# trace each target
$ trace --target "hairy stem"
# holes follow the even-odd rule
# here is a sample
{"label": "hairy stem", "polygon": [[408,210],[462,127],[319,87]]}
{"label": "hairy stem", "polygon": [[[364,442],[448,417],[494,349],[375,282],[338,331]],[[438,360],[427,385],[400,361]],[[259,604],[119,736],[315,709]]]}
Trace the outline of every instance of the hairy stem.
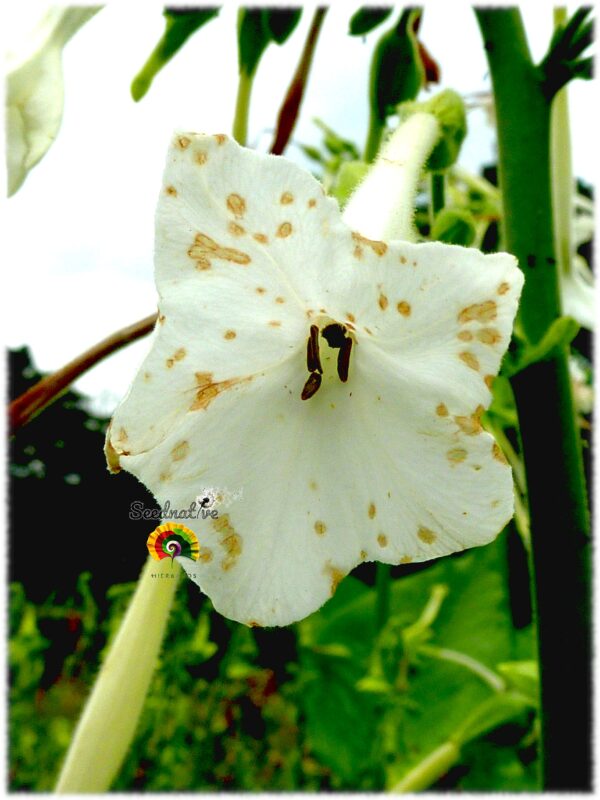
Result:
{"label": "hairy stem", "polygon": [[[531,365],[512,379],[519,416],[530,510],[541,684],[543,781],[545,790],[589,790],[591,778],[591,673],[589,568],[589,518],[579,436],[576,424],[567,361],[569,348],[563,347],[549,360]],[[551,196],[550,127],[550,101],[543,91],[541,71],[532,63],[519,10],[514,8],[476,10],[487,54],[493,84],[498,122],[499,172],[503,201],[506,249],[515,254],[526,277],[520,312],[520,326],[531,343],[538,343],[560,313]],[[565,676],[565,663],[569,664],[569,675]]]}
{"label": "hairy stem", "polygon": [[28,422],[47,405],[53,401],[73,382],[97,363],[126,345],[152,332],[158,315],[153,314],[114,333],[77,357],[55,373],[45,377],[13,401],[9,407],[9,424],[13,433]]}
{"label": "hairy stem", "polygon": [[306,88],[312,64],[317,43],[323,22],[328,9],[324,7],[318,7],[315,11],[298,65],[289,86],[278,116],[277,125],[274,139],[270,149],[270,153],[278,155],[283,153],[290,139],[298,118],[300,107]]}

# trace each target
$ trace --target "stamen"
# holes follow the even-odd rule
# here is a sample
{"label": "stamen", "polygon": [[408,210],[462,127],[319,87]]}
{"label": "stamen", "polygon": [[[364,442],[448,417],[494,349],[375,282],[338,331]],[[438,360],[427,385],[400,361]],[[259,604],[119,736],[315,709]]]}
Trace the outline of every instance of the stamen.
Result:
{"label": "stamen", "polygon": [[346,334],[346,327],[338,323],[333,323],[328,325],[323,329],[322,334],[331,348],[333,349],[342,348]]}
{"label": "stamen", "polygon": [[307,345],[307,366],[309,373],[318,372],[322,374],[323,371],[320,360],[318,335],[319,337],[319,329],[317,325],[311,325],[310,330],[310,334]]}
{"label": "stamen", "polygon": [[337,364],[338,376],[342,382],[346,382],[348,379],[350,358],[353,341],[351,338],[345,338],[338,354]]}
{"label": "stamen", "polygon": [[302,391],[301,396],[301,400],[306,400],[312,397],[316,393],[320,386],[322,380],[321,375],[317,372],[312,372],[306,382]]}

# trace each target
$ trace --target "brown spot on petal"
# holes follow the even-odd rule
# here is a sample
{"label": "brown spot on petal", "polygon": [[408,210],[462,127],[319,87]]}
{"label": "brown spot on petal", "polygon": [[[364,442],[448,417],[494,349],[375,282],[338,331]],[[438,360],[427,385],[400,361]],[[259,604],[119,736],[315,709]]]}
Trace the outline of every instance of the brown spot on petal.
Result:
{"label": "brown spot on petal", "polygon": [[330,588],[331,597],[336,592],[337,587],[344,576],[344,572],[340,569],[332,565],[330,561],[327,561],[324,568],[324,573],[329,576],[331,581]]}
{"label": "brown spot on petal", "polygon": [[224,338],[227,340],[231,340],[235,339],[237,335],[235,331],[233,330],[227,330],[224,334]]}
{"label": "brown spot on petal", "polygon": [[481,303],[471,305],[463,309],[458,316],[458,321],[463,324],[474,320],[483,323],[489,322],[497,318],[497,303],[493,300],[488,300]]}
{"label": "brown spot on petal", "polygon": [[479,434],[482,430],[482,428],[479,415],[475,414],[471,416],[455,416],[454,419],[456,423],[462,432],[468,435],[474,435]]}
{"label": "brown spot on petal", "polygon": [[453,462],[459,463],[465,460],[468,454],[466,450],[462,448],[454,448],[447,452],[447,459]]}
{"label": "brown spot on petal", "polygon": [[275,235],[279,238],[286,238],[291,235],[293,230],[292,226],[290,222],[283,222],[278,228]]}
{"label": "brown spot on petal", "polygon": [[251,620],[247,623],[246,624],[247,626],[252,628],[261,627],[260,623],[254,620]]}
{"label": "brown spot on petal", "polygon": [[215,531],[220,534],[220,543],[225,551],[225,556],[221,562],[221,567],[223,571],[227,571],[233,567],[242,551],[242,540],[230,523],[230,519],[228,514],[224,514],[216,519],[211,519],[211,523]]}
{"label": "brown spot on petal", "polygon": [[370,519],[374,519],[376,515],[376,507],[374,503],[370,503],[369,507],[368,508],[368,515]]}
{"label": "brown spot on petal", "polygon": [[279,296],[275,298],[275,302],[279,304],[281,304],[285,303],[285,298]]}
{"label": "brown spot on petal", "polygon": [[388,541],[387,537],[383,534],[379,534],[377,538],[377,540],[378,544],[382,547],[386,547],[388,543]]}
{"label": "brown spot on petal", "polygon": [[241,226],[234,222],[230,222],[228,225],[228,230],[232,235],[236,236],[240,236],[245,234],[245,229]]}
{"label": "brown spot on petal", "polygon": [[437,538],[436,534],[428,528],[421,526],[418,530],[417,535],[420,540],[427,544],[431,544],[435,542]]}
{"label": "brown spot on petal", "polygon": [[492,446],[492,454],[495,459],[504,464],[508,464],[508,462],[505,455],[498,444],[495,441]]}
{"label": "brown spot on petal", "polygon": [[235,193],[231,193],[226,199],[226,203],[227,207],[234,215],[239,217],[243,216],[246,210],[246,203],[243,197]]}
{"label": "brown spot on petal", "polygon": [[308,206],[308,208],[314,208],[316,205],[316,199],[312,198],[310,199],[309,199],[307,204]]}
{"label": "brown spot on petal", "polygon": [[382,310],[386,310],[388,306],[389,302],[387,297],[383,294],[381,292],[378,299],[378,304],[379,306]]}
{"label": "brown spot on petal", "polygon": [[172,474],[167,470],[165,471],[160,473],[159,478],[160,482],[167,482],[171,480],[172,478]]}
{"label": "brown spot on petal", "polygon": [[282,322],[277,320],[273,320],[268,323],[269,326],[274,328],[281,327]]}
{"label": "brown spot on petal", "polygon": [[150,380],[152,376],[150,372],[146,371],[143,376],[145,381],[149,381]]}
{"label": "brown spot on petal", "polygon": [[400,260],[399,258],[401,264],[406,264],[407,262],[407,260],[405,256],[400,256]]}
{"label": "brown spot on petal", "polygon": [[484,376],[484,381],[487,387],[491,390],[492,388],[495,377],[494,375],[488,375]]}
{"label": "brown spot on petal", "polygon": [[227,140],[227,135],[220,133],[219,134],[215,134],[214,137],[217,142],[219,146],[224,144]]}
{"label": "brown spot on petal", "polygon": [[201,546],[199,553],[198,560],[208,564],[213,558],[213,554],[211,549],[206,547]]}
{"label": "brown spot on petal", "polygon": [[251,377],[239,378],[235,378],[218,382],[213,382],[211,373],[196,373],[196,378],[198,386],[195,398],[188,411],[205,410],[214,399],[221,393],[240,383],[251,380]]}
{"label": "brown spot on petal", "polygon": [[459,357],[466,365],[472,369],[477,371],[480,367],[479,362],[475,355],[469,352],[459,352]]}
{"label": "brown spot on petal", "polygon": [[165,315],[161,314],[159,314],[158,319],[158,323],[163,324],[166,318]]}
{"label": "brown spot on petal", "polygon": [[189,441],[182,441],[174,447],[171,451],[171,456],[173,461],[180,461],[186,458],[190,450]]}
{"label": "brown spot on petal", "polygon": [[205,151],[201,150],[197,152],[196,153],[194,157],[195,162],[199,165],[203,165],[206,163],[207,159],[207,154]]}
{"label": "brown spot on petal", "polygon": [[497,289],[497,294],[499,295],[503,295],[507,293],[510,289],[510,285],[506,282],[501,282],[503,283],[500,283]]}
{"label": "brown spot on petal", "polygon": [[125,443],[128,439],[128,435],[125,428],[121,427],[118,434],[117,438],[117,442],[121,443]]}
{"label": "brown spot on petal", "polygon": [[412,562],[413,560],[414,559],[410,556],[404,556],[400,558],[399,563],[402,564],[407,564]]}
{"label": "brown spot on petal", "polygon": [[361,550],[359,555],[362,561],[364,561],[367,557],[368,554],[367,553],[365,550]]}
{"label": "brown spot on petal", "polygon": [[410,304],[406,301],[400,301],[397,305],[397,309],[400,314],[406,317],[411,314],[411,308]]}
{"label": "brown spot on petal", "polygon": [[206,234],[198,233],[195,238],[194,244],[188,251],[188,256],[197,261],[197,267],[200,269],[208,269],[211,265],[211,258],[220,259],[243,265],[247,265],[251,260],[248,254],[236,249],[222,246]]}
{"label": "brown spot on petal", "polygon": [[176,197],[178,193],[176,189],[171,185],[170,185],[165,188],[165,193],[170,196]]}
{"label": "brown spot on petal", "polygon": [[294,202],[294,198],[292,194],[289,192],[285,192],[281,195],[280,200],[281,205],[286,205],[290,204]]}
{"label": "brown spot on petal", "polygon": [[352,323],[354,323],[356,322],[356,318],[355,317],[352,313],[348,312],[346,312],[346,319]]}
{"label": "brown spot on petal", "polygon": [[368,239],[357,232],[352,232],[352,238],[357,244],[361,244],[371,248],[376,255],[383,256],[387,251],[387,244],[381,241]]}
{"label": "brown spot on petal", "polygon": [[257,287],[255,291],[259,294],[265,294],[267,290],[263,287]]}
{"label": "brown spot on petal", "polygon": [[448,410],[445,404],[444,403],[440,403],[436,408],[436,414],[441,417],[449,416],[448,415]]}
{"label": "brown spot on petal", "polygon": [[457,338],[462,341],[470,341],[473,339],[473,335],[470,331],[466,330],[463,330],[457,334]]}
{"label": "brown spot on petal", "polygon": [[484,328],[476,332],[477,339],[481,342],[488,345],[492,345],[496,344],[501,341],[501,336],[500,332],[496,329],[492,328]]}
{"label": "brown spot on petal", "polygon": [[314,523],[314,528],[317,534],[322,535],[326,532],[326,527],[325,523],[319,520]]}
{"label": "brown spot on petal", "polygon": [[191,142],[189,138],[185,136],[180,136],[176,141],[177,146],[181,149],[184,150],[188,147]]}
{"label": "brown spot on petal", "polygon": [[120,460],[120,455],[110,441],[110,425],[109,423],[104,450],[108,469],[112,474],[116,474],[121,471]]}
{"label": "brown spot on petal", "polygon": [[181,361],[186,355],[186,351],[183,347],[174,352],[172,357],[166,360],[166,365],[169,369],[173,367],[175,363]]}

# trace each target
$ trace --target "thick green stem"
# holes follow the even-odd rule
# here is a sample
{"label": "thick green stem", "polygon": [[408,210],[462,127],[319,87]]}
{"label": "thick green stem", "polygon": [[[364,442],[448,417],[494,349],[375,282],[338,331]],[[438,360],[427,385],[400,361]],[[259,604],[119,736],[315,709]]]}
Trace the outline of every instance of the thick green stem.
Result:
{"label": "thick green stem", "polygon": [[110,647],[76,730],[60,775],[56,790],[58,794],[102,793],[107,792],[121,765],[133,738],[157,661],[180,571],[179,565],[166,558],[159,562],[149,558],[140,578],[137,588],[114,641]]}
{"label": "thick green stem", "polygon": [[241,145],[246,145],[247,141],[248,123],[250,104],[250,100],[253,82],[253,76],[248,75],[243,69],[240,70],[233,126],[232,131],[234,139]]}
{"label": "thick green stem", "polygon": [[[576,426],[565,346],[550,360],[531,365],[513,378],[523,446],[530,511],[541,675],[543,776],[545,790],[589,790],[591,775],[591,696],[589,561],[589,521],[579,433]],[[499,172],[503,201],[506,248],[516,256],[526,277],[520,312],[521,328],[532,344],[539,341],[560,312],[551,197],[550,132],[550,103],[542,88],[542,75],[531,59],[519,10],[514,8],[476,10],[487,53],[494,91],[498,124]]]}

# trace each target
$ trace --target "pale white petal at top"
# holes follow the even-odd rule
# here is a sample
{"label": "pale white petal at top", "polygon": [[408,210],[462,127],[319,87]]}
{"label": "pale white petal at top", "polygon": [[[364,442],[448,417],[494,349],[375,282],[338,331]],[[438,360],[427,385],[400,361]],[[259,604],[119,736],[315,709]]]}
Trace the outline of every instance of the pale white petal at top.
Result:
{"label": "pale white petal at top", "polygon": [[202,279],[213,280],[224,274],[236,280],[246,266],[250,275],[256,264],[260,265],[261,274],[277,283],[289,303],[295,302],[305,309],[315,305],[320,276],[339,256],[338,237],[347,233],[336,201],[325,196],[322,187],[313,177],[282,157],[260,154],[243,148],[225,135],[212,136],[180,132],[174,138],[169,151],[156,218],[156,282],[162,296],[174,281],[192,280],[198,272],[206,272]]}

